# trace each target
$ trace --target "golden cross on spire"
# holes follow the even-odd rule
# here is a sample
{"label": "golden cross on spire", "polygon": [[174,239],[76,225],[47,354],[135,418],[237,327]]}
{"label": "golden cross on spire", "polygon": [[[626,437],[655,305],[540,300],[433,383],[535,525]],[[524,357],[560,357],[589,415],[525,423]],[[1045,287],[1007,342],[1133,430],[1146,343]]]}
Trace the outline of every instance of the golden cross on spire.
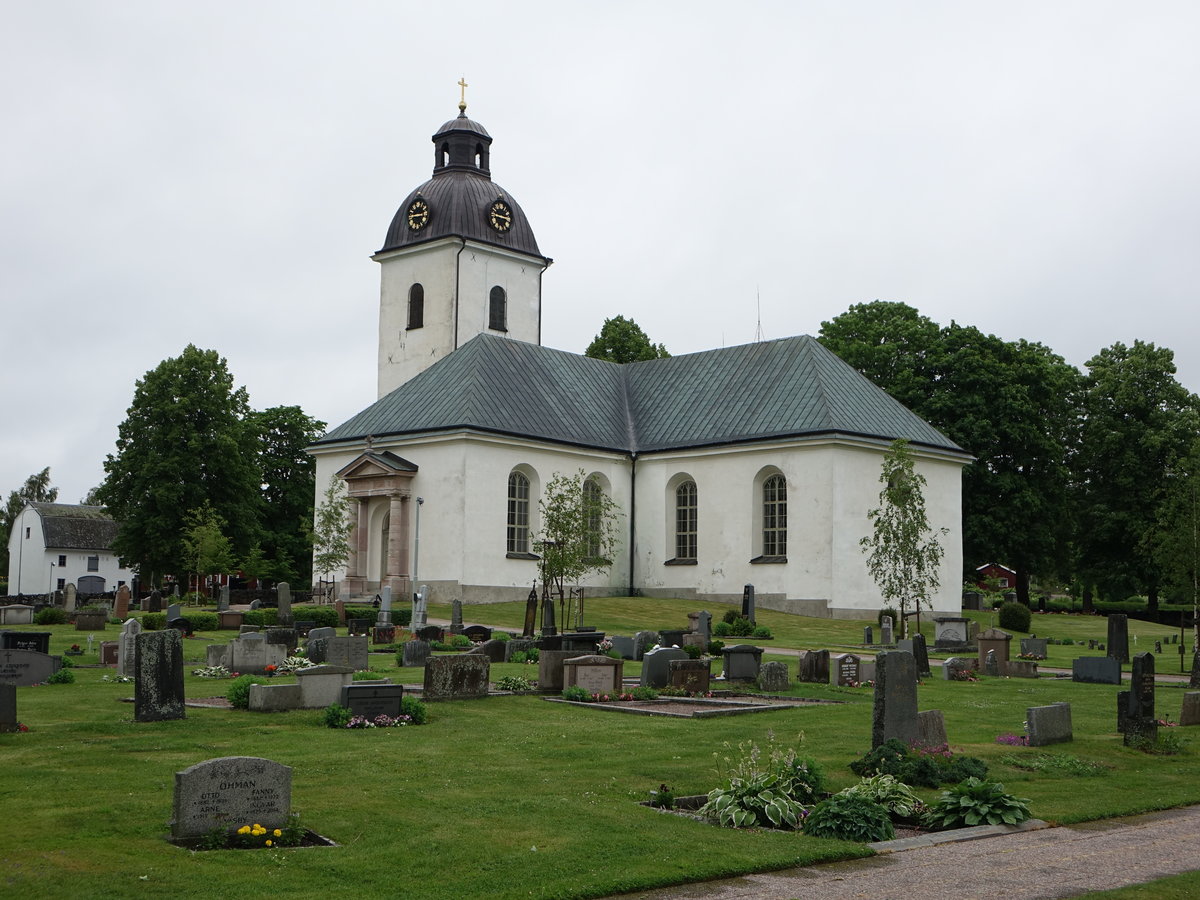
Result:
{"label": "golden cross on spire", "polygon": [[467,82],[465,82],[465,75],[459,80],[458,84],[461,90],[460,101],[459,107],[460,111],[465,113],[467,106],[465,99],[465,89],[469,86]]}

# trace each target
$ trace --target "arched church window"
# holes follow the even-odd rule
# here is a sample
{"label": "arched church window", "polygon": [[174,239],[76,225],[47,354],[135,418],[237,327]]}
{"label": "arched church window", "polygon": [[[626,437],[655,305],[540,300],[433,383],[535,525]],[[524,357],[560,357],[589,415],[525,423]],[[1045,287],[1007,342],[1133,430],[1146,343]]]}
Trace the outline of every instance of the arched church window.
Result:
{"label": "arched church window", "polygon": [[676,489],[675,546],[675,560],[695,560],[697,556],[697,534],[698,518],[697,487],[694,481],[682,482]]}
{"label": "arched church window", "polygon": [[407,328],[411,330],[423,327],[424,290],[422,283],[414,283],[410,288],[408,304],[408,323]]}
{"label": "arched church window", "polygon": [[602,499],[603,489],[596,478],[591,477],[584,482],[582,491],[585,522],[586,556],[591,559],[597,559],[601,557],[602,517]]}
{"label": "arched church window", "polygon": [[783,475],[775,474],[763,481],[762,492],[763,513],[762,524],[762,534],[763,538],[762,555],[768,557],[782,557],[787,555],[787,492],[786,481]]}
{"label": "arched church window", "polygon": [[528,477],[517,470],[510,474],[508,481],[507,530],[507,553],[529,553],[529,506],[530,484]]}
{"label": "arched church window", "polygon": [[507,331],[506,322],[506,293],[503,287],[497,285],[491,289],[489,301],[489,328],[493,330]]}

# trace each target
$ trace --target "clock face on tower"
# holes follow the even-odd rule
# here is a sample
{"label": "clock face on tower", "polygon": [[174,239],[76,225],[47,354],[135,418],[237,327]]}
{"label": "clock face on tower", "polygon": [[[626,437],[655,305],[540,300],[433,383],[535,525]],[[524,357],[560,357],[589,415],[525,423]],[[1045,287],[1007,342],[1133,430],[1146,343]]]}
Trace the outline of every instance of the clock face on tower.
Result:
{"label": "clock face on tower", "polygon": [[511,210],[506,203],[501,200],[497,200],[491,205],[488,215],[490,225],[498,232],[503,233],[507,231],[511,227],[513,219]]}
{"label": "clock face on tower", "polygon": [[418,231],[424,227],[428,222],[430,217],[430,210],[426,201],[422,199],[416,199],[410,205],[407,211],[407,222],[410,229],[414,231]]}

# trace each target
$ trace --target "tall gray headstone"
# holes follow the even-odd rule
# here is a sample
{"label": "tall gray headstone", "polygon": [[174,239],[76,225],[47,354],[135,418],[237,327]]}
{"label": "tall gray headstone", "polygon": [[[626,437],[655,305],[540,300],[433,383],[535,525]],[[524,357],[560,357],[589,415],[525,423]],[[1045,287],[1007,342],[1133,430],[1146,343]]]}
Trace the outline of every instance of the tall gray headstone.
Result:
{"label": "tall gray headstone", "polygon": [[784,662],[766,662],[759,665],[758,676],[758,683],[760,690],[769,693],[778,693],[787,691],[790,687],[788,665]]}
{"label": "tall gray headstone", "polygon": [[1191,726],[1200,725],[1200,692],[1189,691],[1184,693],[1181,710],[1179,724],[1181,726]]}
{"label": "tall gray headstone", "polygon": [[292,601],[290,589],[290,585],[286,582],[279,582],[276,589],[277,595],[277,624],[283,626],[291,626],[294,622],[294,617],[292,611]]}
{"label": "tall gray headstone", "polygon": [[423,627],[427,624],[427,607],[430,591],[428,585],[421,585],[415,595],[414,600],[411,627],[414,633],[416,629]]}
{"label": "tall gray headstone", "polygon": [[755,588],[753,584],[746,584],[744,588],[742,602],[742,617],[748,619],[751,623],[755,623]]}
{"label": "tall gray headstone", "polygon": [[811,683],[828,683],[830,679],[830,651],[826,649],[817,650],[801,651],[798,664],[797,681]]}
{"label": "tall gray headstone", "polygon": [[228,583],[221,584],[219,595],[217,611],[222,612],[228,611],[230,604],[230,589]]}
{"label": "tall gray headstone", "polygon": [[452,617],[450,629],[452,634],[459,634],[463,632],[462,602],[460,598],[454,598],[452,601]]}
{"label": "tall gray headstone", "polygon": [[711,614],[705,610],[697,613],[697,633],[702,636],[706,647],[711,640]]}
{"label": "tall gray headstone", "polygon": [[917,667],[918,677],[927,677],[931,675],[925,636],[919,632],[914,632],[912,638],[914,659]]}
{"label": "tall gray headstone", "polygon": [[152,613],[160,613],[162,610],[162,601],[161,594],[156,589],[150,593],[148,604],[148,611]]}
{"label": "tall gray headstone", "polygon": [[874,643],[872,626],[864,626],[863,639],[863,644],[868,647]]}
{"label": "tall gray headstone", "polygon": [[402,646],[402,666],[406,668],[423,667],[432,655],[431,646],[428,642],[418,639],[405,642]]}
{"label": "tall gray headstone", "polygon": [[142,627],[137,619],[130,618],[123,623],[121,633],[118,640],[118,660],[117,667],[119,676],[134,677],[135,673],[135,657],[136,653],[135,644],[137,635],[141,633]]}
{"label": "tall gray headstone", "polygon": [[168,606],[166,614],[166,621],[169,623],[182,616],[181,607],[179,603],[173,603]]}
{"label": "tall gray headstone", "polygon": [[1142,652],[1135,655],[1132,662],[1132,671],[1125,718],[1124,741],[1127,746],[1139,739],[1154,741],[1157,737],[1157,724],[1155,716],[1155,683],[1154,679],[1155,665],[1153,653]]}
{"label": "tall gray headstone", "polygon": [[161,631],[140,633],[135,637],[135,691],[134,716],[136,721],[142,722],[184,718],[184,686],[182,634],[174,628]]}
{"label": "tall gray headstone", "polygon": [[1107,617],[1108,634],[1107,639],[1107,655],[1121,662],[1129,662],[1128,625],[1128,615],[1114,613]]}
{"label": "tall gray headstone", "polygon": [[876,670],[872,732],[872,748],[877,747],[895,737],[907,746],[920,739],[917,704],[917,681],[916,664],[912,654],[900,651],[884,651],[876,656]]}
{"label": "tall gray headstone", "polygon": [[894,644],[894,624],[891,615],[886,615],[882,618],[881,625],[881,644],[885,646],[890,646]]}
{"label": "tall gray headstone", "polygon": [[994,649],[989,649],[986,654],[984,666],[984,674],[993,677],[997,677],[1001,674],[998,660]]}
{"label": "tall gray headstone", "polygon": [[64,607],[67,612],[72,612],[76,610],[77,606],[77,590],[75,584],[69,582],[66,586],[64,597]]}
{"label": "tall gray headstone", "polygon": [[377,624],[381,626],[386,626],[392,624],[392,590],[390,585],[386,585],[382,588],[381,595],[381,605],[378,613]]}
{"label": "tall gray headstone", "polygon": [[670,661],[690,658],[686,652],[677,648],[661,648],[645,653],[642,659],[642,668],[640,678],[640,685],[659,689],[666,686],[670,683]]}
{"label": "tall gray headstone", "polygon": [[1189,681],[1189,687],[1200,689],[1200,652],[1193,652],[1192,666]]}

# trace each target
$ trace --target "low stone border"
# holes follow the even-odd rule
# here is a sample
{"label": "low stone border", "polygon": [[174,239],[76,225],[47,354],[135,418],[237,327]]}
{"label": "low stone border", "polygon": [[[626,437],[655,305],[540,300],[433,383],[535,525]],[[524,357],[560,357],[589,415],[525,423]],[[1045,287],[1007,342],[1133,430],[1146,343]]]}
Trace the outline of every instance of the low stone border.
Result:
{"label": "low stone border", "polygon": [[1044,829],[1052,826],[1041,819],[1030,819],[1018,825],[981,825],[945,831],[935,832],[887,841],[869,843],[865,845],[880,855],[946,843],[961,842],[1014,833]]}
{"label": "low stone border", "polygon": [[765,697],[765,702],[730,699],[667,697],[651,700],[596,702],[571,701],[563,698],[546,696],[542,698],[545,702],[561,703],[573,706],[642,715],[683,718],[708,718],[758,712],[783,710],[804,706],[816,706],[839,701],[811,700],[796,698]]}

